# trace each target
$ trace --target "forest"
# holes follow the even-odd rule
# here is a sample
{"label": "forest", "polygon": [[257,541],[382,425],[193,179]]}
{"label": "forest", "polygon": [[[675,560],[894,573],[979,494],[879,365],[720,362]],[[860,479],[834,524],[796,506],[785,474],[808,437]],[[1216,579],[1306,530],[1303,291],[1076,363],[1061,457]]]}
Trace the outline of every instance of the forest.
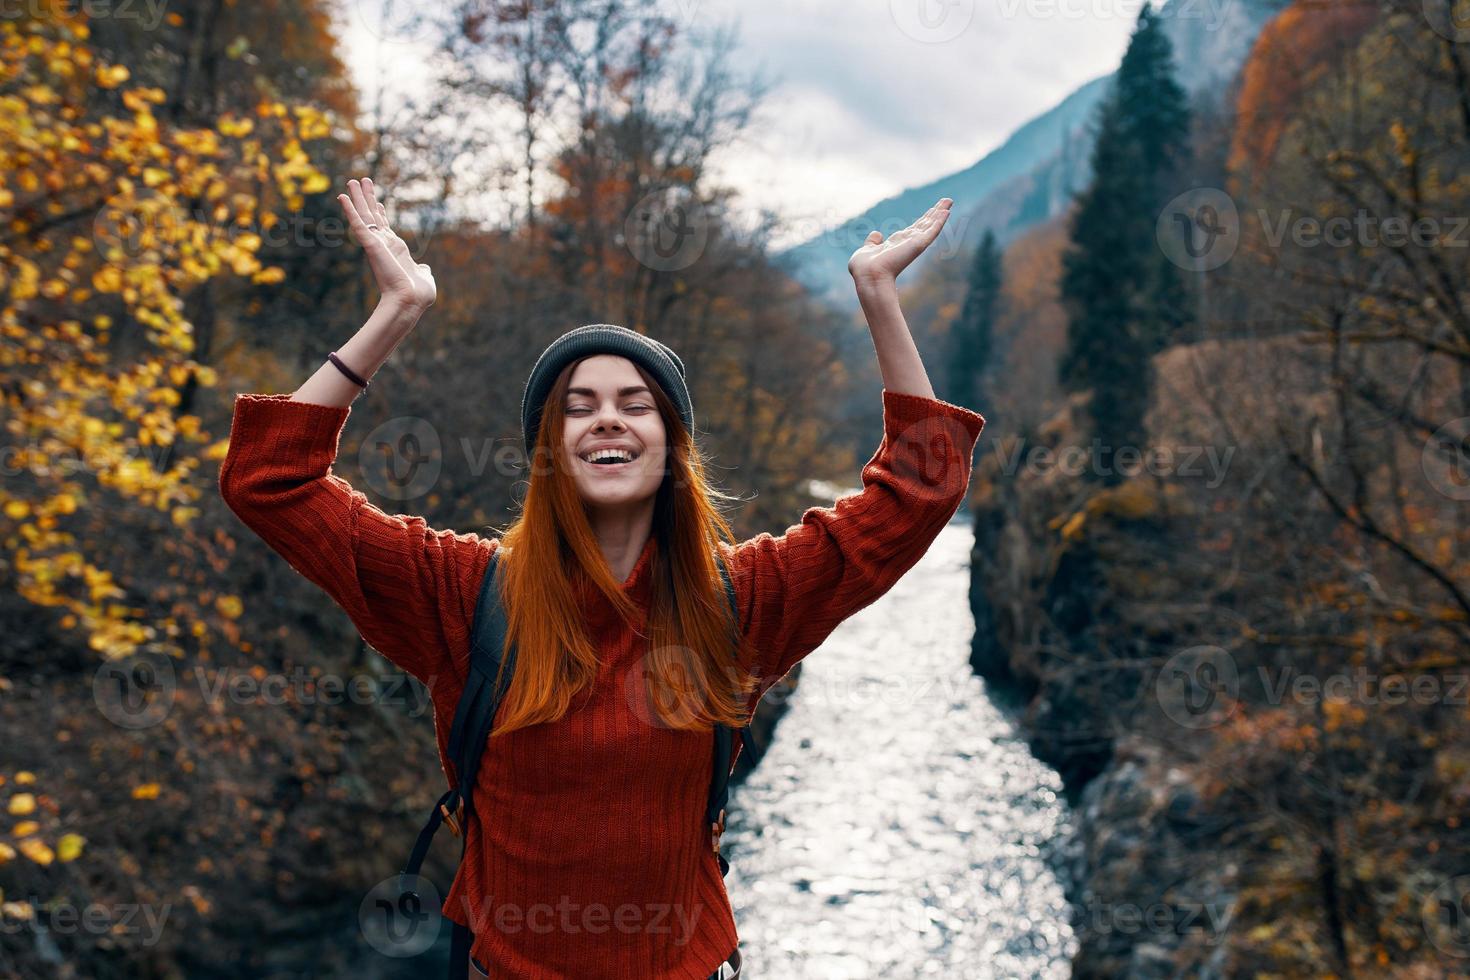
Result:
{"label": "forest", "polygon": [[[334,200],[350,175],[373,174],[416,255],[432,262],[441,299],[353,409],[338,468],[383,509],[419,513],[435,526],[494,533],[518,503],[521,386],[539,350],[571,325],[615,322],[659,338],[682,352],[717,478],[744,501],[730,518],[741,535],[784,527],[821,499],[819,484],[851,485],[879,430],[878,378],[860,316],[822,304],[772,253],[781,215],[737,227],[738,193],[714,179],[712,160],[758,125],[765,92],[719,32],[697,33],[651,0],[478,0],[424,8],[398,25],[435,48],[423,89],[406,96],[360,88],[347,70],[335,0],[172,0],[160,6],[32,0],[0,15],[0,627],[0,977],[342,976],[365,966],[348,908],[394,868],[441,788],[425,693],[363,642],[346,617],[235,520],[216,489],[236,393],[293,391],[373,310],[373,283]],[[1470,975],[1470,114],[1470,33],[1462,0],[1292,1],[1277,6],[1229,85],[1192,97],[1174,81],[1175,55],[1146,6],[1095,126],[1089,178],[1064,213],[906,278],[903,305],[940,397],[986,414],[970,492],[972,669],[1011,698],[1032,751],[1060,773],[1079,827],[1072,904],[1229,909],[1225,921],[1131,932],[1078,925],[1074,977],[1429,978]],[[385,441],[428,431],[429,482],[403,479]],[[694,215],[697,254],[672,257],[646,244],[671,214]],[[455,858],[446,847],[429,865],[447,881]]]}

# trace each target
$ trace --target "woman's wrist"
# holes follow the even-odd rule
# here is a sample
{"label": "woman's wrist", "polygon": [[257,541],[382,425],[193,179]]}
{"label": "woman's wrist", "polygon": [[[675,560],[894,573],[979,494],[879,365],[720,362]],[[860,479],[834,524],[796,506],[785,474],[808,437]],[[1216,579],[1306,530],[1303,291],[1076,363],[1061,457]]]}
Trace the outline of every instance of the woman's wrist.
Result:
{"label": "woman's wrist", "polygon": [[392,328],[404,334],[411,332],[428,308],[411,301],[385,295],[380,300],[372,319],[380,319]]}
{"label": "woman's wrist", "polygon": [[878,296],[896,292],[896,280],[888,275],[853,275],[855,289],[859,296]]}

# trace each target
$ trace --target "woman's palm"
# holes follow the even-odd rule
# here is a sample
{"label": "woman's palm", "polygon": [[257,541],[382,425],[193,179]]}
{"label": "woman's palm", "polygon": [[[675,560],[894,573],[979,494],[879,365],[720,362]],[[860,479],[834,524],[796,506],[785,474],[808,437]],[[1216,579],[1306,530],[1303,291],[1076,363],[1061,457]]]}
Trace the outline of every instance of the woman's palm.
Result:
{"label": "woman's palm", "polygon": [[351,229],[362,246],[383,297],[419,309],[426,309],[437,299],[437,291],[431,268],[426,264],[416,262],[405,241],[391,229],[384,206],[378,200],[371,178],[349,181],[349,193],[338,196]]}
{"label": "woman's palm", "polygon": [[847,269],[855,279],[894,279],[935,240],[950,214],[952,199],[944,198],[913,223],[885,240],[880,231],[873,230],[851,257]]}

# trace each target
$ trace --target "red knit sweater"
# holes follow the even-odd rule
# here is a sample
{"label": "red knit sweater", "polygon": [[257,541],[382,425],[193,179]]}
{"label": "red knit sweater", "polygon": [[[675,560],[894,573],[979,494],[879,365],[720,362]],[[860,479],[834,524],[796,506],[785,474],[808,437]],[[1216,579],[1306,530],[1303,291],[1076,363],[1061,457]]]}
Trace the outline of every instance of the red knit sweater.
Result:
{"label": "red knit sweater", "polygon": [[[473,955],[496,976],[533,980],[705,980],[738,944],[734,919],[704,818],[713,736],[652,726],[632,710],[624,687],[640,653],[633,634],[594,589],[587,624],[602,656],[595,695],[556,722],[530,726],[491,741],[482,758],[466,855],[444,903],[443,914],[474,929]],[[218,478],[224,499],[245,524],[344,609],[367,643],[428,687],[444,775],[455,778],[447,752],[448,729],[467,670],[472,619],[484,571],[500,539],[429,528],[421,517],[385,514],[331,471],[349,409],[291,401],[288,395],[241,394],[236,397],[229,449]],[[733,547],[722,544],[754,662],[740,665],[762,679],[749,707],[848,617],[883,595],[920,558],[965,497],[983,417],[959,405],[883,390],[884,439],[861,473],[863,489],[826,508],[811,507],[779,538],[764,532]],[[656,545],[651,537],[624,587],[646,608]]]}

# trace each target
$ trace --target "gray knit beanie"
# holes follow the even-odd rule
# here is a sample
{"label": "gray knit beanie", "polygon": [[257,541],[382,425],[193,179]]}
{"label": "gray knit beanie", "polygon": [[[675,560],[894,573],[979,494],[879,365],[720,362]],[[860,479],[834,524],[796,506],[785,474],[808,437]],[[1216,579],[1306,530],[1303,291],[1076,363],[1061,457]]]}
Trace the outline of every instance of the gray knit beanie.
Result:
{"label": "gray knit beanie", "polygon": [[683,363],[673,350],[658,341],[621,326],[609,324],[590,324],[568,331],[546,348],[533,367],[523,392],[522,408],[523,440],[528,460],[532,457],[545,401],[560,371],[568,364],[580,358],[596,354],[611,354],[626,357],[648,371],[675,405],[686,427],[692,432],[694,425],[692,402],[685,380]]}

